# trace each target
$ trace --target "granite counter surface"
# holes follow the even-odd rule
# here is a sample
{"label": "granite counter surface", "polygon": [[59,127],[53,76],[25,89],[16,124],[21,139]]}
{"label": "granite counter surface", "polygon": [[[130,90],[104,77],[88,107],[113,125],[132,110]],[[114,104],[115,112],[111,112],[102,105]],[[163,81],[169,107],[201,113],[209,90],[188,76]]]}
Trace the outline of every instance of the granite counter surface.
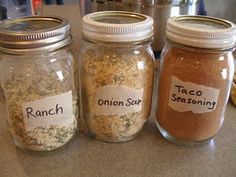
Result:
{"label": "granite counter surface", "polygon": [[[223,125],[216,137],[207,144],[190,148],[181,147],[173,144],[162,138],[158,131],[152,119],[148,122],[141,133],[133,140],[125,143],[105,143],[86,137],[79,132],[66,147],[58,151],[46,154],[30,154],[16,148],[12,142],[6,122],[5,112],[2,105],[0,105],[1,110],[0,123],[0,177],[173,177],[236,177],[236,108],[229,103],[227,107],[226,117]],[[51,6],[46,9],[46,14],[66,16],[72,23],[72,31],[76,39],[80,33],[79,9],[75,6],[67,7],[56,7]],[[75,41],[72,47],[76,55],[78,54],[77,49],[80,43],[78,39],[73,41]]]}
{"label": "granite counter surface", "polygon": [[162,138],[158,132],[154,123],[152,120],[148,122],[141,133],[134,140],[124,143],[116,143],[110,144],[91,139],[79,133],[74,138],[66,147],[53,153],[43,154],[30,154],[16,148],[12,142],[6,122],[2,115],[0,121],[0,176],[3,177],[160,177],[189,177],[236,177],[236,120],[235,116],[236,112],[236,108],[228,104],[225,121],[222,128],[214,139],[207,144],[190,148],[181,147],[173,144]]}

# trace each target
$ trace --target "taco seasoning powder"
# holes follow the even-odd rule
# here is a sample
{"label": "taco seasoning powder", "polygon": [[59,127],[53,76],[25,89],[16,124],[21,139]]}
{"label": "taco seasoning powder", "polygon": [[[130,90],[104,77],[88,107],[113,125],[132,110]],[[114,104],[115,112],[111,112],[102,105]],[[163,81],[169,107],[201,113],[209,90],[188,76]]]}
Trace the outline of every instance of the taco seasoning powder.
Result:
{"label": "taco seasoning powder", "polygon": [[196,16],[182,16],[169,18],[166,31],[167,41],[161,59],[161,64],[158,91],[158,106],[156,114],[156,121],[159,131],[164,137],[173,142],[182,145],[191,145],[205,141],[210,139],[216,135],[222,125],[224,119],[224,115],[233,77],[234,69],[234,65],[232,52],[235,44],[235,27],[233,23],[220,19],[210,17]]}

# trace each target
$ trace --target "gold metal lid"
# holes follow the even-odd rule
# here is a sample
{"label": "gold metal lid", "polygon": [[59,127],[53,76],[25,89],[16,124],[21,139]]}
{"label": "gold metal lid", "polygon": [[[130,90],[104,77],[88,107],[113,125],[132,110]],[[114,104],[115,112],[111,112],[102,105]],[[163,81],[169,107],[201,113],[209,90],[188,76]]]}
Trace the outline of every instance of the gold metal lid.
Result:
{"label": "gold metal lid", "polygon": [[60,17],[50,16],[31,16],[29,17],[25,17],[7,20],[0,23],[0,51],[7,53],[18,54],[27,53],[31,53],[47,52],[51,51],[56,50],[70,43],[71,43],[72,39],[69,22],[67,20]]}

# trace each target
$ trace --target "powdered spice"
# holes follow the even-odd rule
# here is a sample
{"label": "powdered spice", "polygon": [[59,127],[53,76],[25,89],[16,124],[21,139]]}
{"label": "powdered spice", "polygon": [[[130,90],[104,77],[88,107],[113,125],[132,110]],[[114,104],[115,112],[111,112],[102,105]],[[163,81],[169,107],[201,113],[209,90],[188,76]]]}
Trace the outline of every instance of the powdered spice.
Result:
{"label": "powdered spice", "polygon": [[160,75],[158,87],[158,108],[156,114],[157,125],[162,135],[169,140],[175,143],[183,145],[195,144],[209,139],[216,135],[223,123],[225,111],[233,77],[234,65],[232,52],[235,41],[234,34],[235,36],[235,26],[230,22],[219,19],[215,19],[210,17],[194,16],[183,16],[179,17],[173,17],[168,20],[166,33],[167,37],[167,44],[162,54],[160,71]]}
{"label": "powdered spice", "polygon": [[[217,133],[223,122],[224,118],[224,114],[223,110],[225,109],[227,103],[229,91],[231,86],[231,82],[233,67],[232,56],[226,52],[227,53],[210,53],[206,51],[197,52],[193,52],[183,48],[171,47],[168,51],[163,54],[163,61],[160,73],[158,101],[157,121],[160,127],[166,131],[172,136],[178,139],[189,141],[200,141],[208,139],[212,137]],[[169,101],[174,96],[170,94],[171,82],[173,76],[184,82],[190,82],[202,86],[213,88],[219,90],[218,98],[215,102],[207,103],[210,105],[205,105],[206,108],[209,108],[209,112],[196,113],[190,110],[183,111],[179,111],[172,108]],[[187,101],[180,100],[180,104],[185,108],[192,104],[197,109],[197,102],[188,103]],[[177,88],[176,94],[179,93]],[[180,94],[175,97],[177,99]],[[209,102],[209,100],[205,100],[205,102]],[[204,94],[210,94],[209,92]]]}

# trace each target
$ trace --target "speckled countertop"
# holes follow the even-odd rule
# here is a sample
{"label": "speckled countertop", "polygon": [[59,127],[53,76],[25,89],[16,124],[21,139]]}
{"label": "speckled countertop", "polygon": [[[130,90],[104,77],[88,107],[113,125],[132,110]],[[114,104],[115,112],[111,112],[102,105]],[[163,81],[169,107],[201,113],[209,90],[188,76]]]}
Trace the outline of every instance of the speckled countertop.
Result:
{"label": "speckled countertop", "polygon": [[236,177],[236,124],[236,108],[229,104],[227,108],[226,118],[222,128],[214,139],[208,144],[191,148],[186,148],[175,145],[167,141],[160,136],[153,121],[149,121],[140,135],[133,140],[128,142],[119,144],[115,143],[113,144],[105,143],[92,139],[86,137],[79,133],[74,138],[65,148],[53,153],[45,154],[30,154],[17,149],[12,142],[10,137],[8,128],[4,119],[5,117],[1,115],[0,124],[0,176],[3,177],[173,177]]}
{"label": "speckled countertop", "polygon": [[[0,177],[173,177],[236,177],[236,108],[228,103],[225,119],[223,126],[215,138],[209,144],[188,148],[177,146],[163,139],[158,131],[152,119],[148,122],[141,133],[134,140],[120,144],[116,143],[112,144],[102,142],[88,138],[79,133],[75,137],[65,148],[55,152],[47,154],[30,154],[17,149],[12,142],[5,119],[5,112],[2,105],[0,107]],[[73,32],[76,39],[79,33],[79,22],[78,7],[74,6],[61,8],[51,6],[46,9],[46,14],[64,15],[71,20]],[[74,40],[73,49],[77,56],[77,49],[80,40]],[[65,8],[69,9],[71,13],[66,13]]]}

